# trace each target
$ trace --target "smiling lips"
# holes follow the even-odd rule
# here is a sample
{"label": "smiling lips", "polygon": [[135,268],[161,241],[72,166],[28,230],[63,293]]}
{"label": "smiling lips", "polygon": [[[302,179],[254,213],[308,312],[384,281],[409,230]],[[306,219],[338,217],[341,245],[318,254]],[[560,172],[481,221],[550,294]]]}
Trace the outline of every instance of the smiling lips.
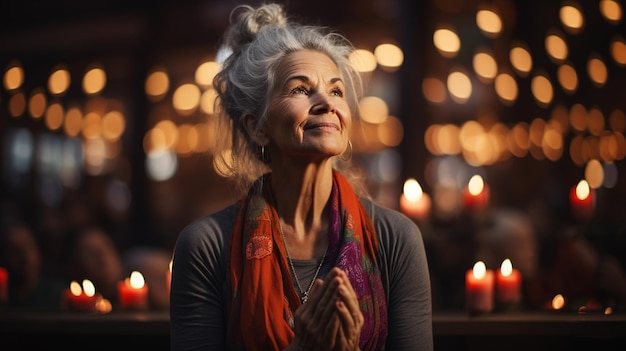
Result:
{"label": "smiling lips", "polygon": [[332,131],[340,131],[340,129],[336,124],[332,123],[311,123],[306,125],[305,124],[304,130],[318,130],[325,131],[323,130]]}

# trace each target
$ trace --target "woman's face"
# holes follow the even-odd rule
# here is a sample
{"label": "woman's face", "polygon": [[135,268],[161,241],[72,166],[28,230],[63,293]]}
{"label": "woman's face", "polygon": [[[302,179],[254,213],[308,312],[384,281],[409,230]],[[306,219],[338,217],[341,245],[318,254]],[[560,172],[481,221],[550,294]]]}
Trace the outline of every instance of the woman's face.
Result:
{"label": "woman's face", "polygon": [[346,149],[351,123],[351,114],[346,98],[345,86],[337,67],[327,55],[310,49],[292,53],[283,59],[279,66],[275,86],[270,96],[268,122],[264,130],[270,141],[272,160],[294,158],[298,160],[308,160],[323,159],[340,154]]}

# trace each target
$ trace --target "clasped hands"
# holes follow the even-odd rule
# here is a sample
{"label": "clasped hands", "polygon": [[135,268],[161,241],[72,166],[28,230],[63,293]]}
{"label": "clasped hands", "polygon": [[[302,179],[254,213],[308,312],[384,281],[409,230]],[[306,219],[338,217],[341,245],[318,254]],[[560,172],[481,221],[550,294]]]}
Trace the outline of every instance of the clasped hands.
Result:
{"label": "clasped hands", "polygon": [[309,296],[308,302],[300,306],[294,314],[295,336],[287,350],[296,351],[322,350],[351,351],[359,350],[359,343],[361,331],[364,323],[364,318],[360,310],[357,296],[345,272],[339,268],[334,267],[325,278],[316,280]]}

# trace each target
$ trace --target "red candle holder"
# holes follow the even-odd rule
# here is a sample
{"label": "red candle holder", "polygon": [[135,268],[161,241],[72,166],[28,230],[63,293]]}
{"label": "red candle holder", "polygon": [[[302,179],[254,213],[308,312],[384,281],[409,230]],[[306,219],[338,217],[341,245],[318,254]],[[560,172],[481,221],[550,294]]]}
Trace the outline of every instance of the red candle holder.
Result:
{"label": "red candle holder", "polygon": [[6,303],[8,300],[8,290],[9,278],[7,269],[3,267],[0,267],[0,303]]}
{"label": "red candle holder", "polygon": [[463,190],[462,197],[462,201],[463,207],[470,211],[481,211],[487,208],[489,201],[490,194],[490,190],[488,186],[484,181],[482,177],[478,175],[474,175],[470,180],[467,185]]}
{"label": "red candle holder", "polygon": [[145,310],[148,306],[148,287],[146,284],[142,274],[137,271],[133,271],[129,277],[122,281],[118,282],[119,305],[122,310]]}
{"label": "red candle holder", "polygon": [[403,194],[401,196],[399,205],[402,212],[409,217],[415,220],[421,220],[425,219],[429,216],[432,205],[432,201],[428,194],[424,193],[419,183],[414,179],[410,179],[405,182]]}
{"label": "red candle holder", "polygon": [[465,298],[466,308],[471,314],[478,314],[492,311],[494,307],[494,271],[487,269],[483,261],[479,261],[474,264],[473,269],[466,272],[466,300]]}
{"label": "red candle holder", "polygon": [[88,280],[83,280],[82,287],[78,282],[74,281],[71,282],[69,287],[63,292],[62,299],[62,306],[65,310],[75,312],[96,312],[96,306],[97,298],[94,285]]}
{"label": "red candle holder", "polygon": [[571,188],[570,193],[570,206],[573,217],[581,219],[586,220],[592,219],[595,205],[595,195],[594,190],[590,188],[588,182],[585,180],[581,180],[577,185]]}
{"label": "red candle holder", "polygon": [[507,258],[502,262],[500,270],[498,270],[496,278],[496,294],[497,300],[500,305],[515,305],[521,303],[521,274],[519,270],[513,267],[511,261]]}

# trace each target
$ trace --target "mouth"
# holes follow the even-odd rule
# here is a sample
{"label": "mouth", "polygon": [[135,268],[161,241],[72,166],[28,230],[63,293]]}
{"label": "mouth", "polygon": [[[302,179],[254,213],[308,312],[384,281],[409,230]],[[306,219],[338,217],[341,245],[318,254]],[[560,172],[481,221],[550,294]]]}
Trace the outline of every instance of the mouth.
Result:
{"label": "mouth", "polygon": [[340,131],[340,130],[339,126],[333,123],[310,123],[304,126],[304,131],[309,130],[330,131]]}

